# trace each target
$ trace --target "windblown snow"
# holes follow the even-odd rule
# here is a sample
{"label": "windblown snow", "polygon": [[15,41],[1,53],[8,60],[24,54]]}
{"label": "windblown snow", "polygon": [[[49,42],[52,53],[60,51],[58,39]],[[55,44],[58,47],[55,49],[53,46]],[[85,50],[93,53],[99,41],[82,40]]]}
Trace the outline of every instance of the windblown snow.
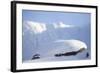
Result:
{"label": "windblown snow", "polygon": [[[23,44],[24,42],[23,47],[23,57],[26,57],[24,62],[33,62],[50,61],[67,60],[75,60],[88,59],[86,58],[87,50],[88,48],[86,43],[79,39],[80,36],[76,37],[74,37],[78,34],[79,34],[83,33],[83,29],[79,31],[78,31],[79,29],[73,27],[75,26],[64,24],[63,22],[59,22],[58,24],[56,23],[48,25],[46,23],[42,23],[30,21],[28,21],[24,23],[23,30]],[[54,55],[58,53],[58,54],[61,53],[71,52],[81,50],[79,49],[84,48],[86,49],[82,52],[81,52],[74,56],[75,55],[69,56],[55,57]],[[41,58],[37,59],[32,60],[33,55],[36,55],[34,54],[39,54]],[[72,35],[74,36],[69,36],[68,34]],[[71,28],[70,30],[68,29]],[[77,30],[77,34],[76,32]],[[66,37],[67,35],[67,39]]]}

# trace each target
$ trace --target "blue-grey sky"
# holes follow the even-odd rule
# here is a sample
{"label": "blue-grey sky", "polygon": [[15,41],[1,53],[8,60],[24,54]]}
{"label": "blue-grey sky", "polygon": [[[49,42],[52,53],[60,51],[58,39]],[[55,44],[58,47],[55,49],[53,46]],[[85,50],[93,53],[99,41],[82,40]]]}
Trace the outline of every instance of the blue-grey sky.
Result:
{"label": "blue-grey sky", "polygon": [[[25,35],[23,35],[23,60],[30,60],[37,50],[36,45],[36,41],[35,43],[34,39],[38,39],[38,41],[39,47],[38,45],[39,49],[40,47],[39,52],[43,52],[42,51],[44,47],[41,45],[44,45],[46,43],[60,39],[66,40],[69,39],[75,39],[80,40],[86,43],[88,48],[91,48],[90,45],[90,43],[91,39],[90,41],[91,36],[90,38],[91,33],[90,26],[91,28],[90,24],[91,25],[90,21],[91,17],[91,14],[87,13],[84,13],[80,12],[82,13],[70,12],[64,12],[44,11],[27,10],[23,10],[22,12],[23,24],[23,28],[22,32],[23,31]],[[30,30],[26,31],[28,29],[24,28],[27,24],[27,23],[25,24],[24,22],[28,22],[28,21],[40,23],[44,23],[46,26],[47,27],[43,30],[40,26],[40,29],[42,33],[40,34],[30,34]],[[53,29],[52,25],[54,24],[58,27],[58,24],[60,24],[59,26],[62,27],[66,27],[64,28]],[[90,53],[90,49],[88,50]],[[45,27],[44,24],[43,27]],[[48,47],[50,47],[49,45]]]}
{"label": "blue-grey sky", "polygon": [[66,12],[68,13],[64,12],[54,12],[40,11],[39,11],[25,10],[23,10],[23,20],[26,21],[24,20],[29,20],[39,22],[44,22],[50,24],[54,23],[52,22],[57,22],[61,21],[65,23],[66,25],[66,23],[69,24],[81,26],[84,26],[87,22],[87,24],[90,23],[90,19],[89,21],[90,17],[90,14],[88,13],[78,13]]}

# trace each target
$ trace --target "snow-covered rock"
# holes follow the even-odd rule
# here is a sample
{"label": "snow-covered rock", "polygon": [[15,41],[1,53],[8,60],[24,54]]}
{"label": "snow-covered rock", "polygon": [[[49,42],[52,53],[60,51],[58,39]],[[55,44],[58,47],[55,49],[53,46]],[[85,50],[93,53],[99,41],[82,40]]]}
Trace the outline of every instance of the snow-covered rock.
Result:
{"label": "snow-covered rock", "polygon": [[[50,55],[54,56],[54,54],[61,53],[65,53],[69,52],[78,51],[84,48],[85,51],[87,49],[87,45],[83,42],[82,41],[73,39],[74,40],[70,39],[72,40],[58,40],[51,44],[47,45],[48,46],[50,46],[50,48],[48,47],[48,49],[50,49],[47,53],[45,51],[45,55]],[[45,47],[46,47],[47,46],[45,46]]]}

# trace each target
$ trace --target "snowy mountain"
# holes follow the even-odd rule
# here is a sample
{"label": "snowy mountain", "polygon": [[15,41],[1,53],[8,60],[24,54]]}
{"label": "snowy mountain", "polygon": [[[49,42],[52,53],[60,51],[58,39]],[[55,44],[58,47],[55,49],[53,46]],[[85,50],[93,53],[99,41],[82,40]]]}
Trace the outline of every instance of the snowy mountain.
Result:
{"label": "snowy mountain", "polygon": [[[89,55],[90,53],[90,47],[91,49],[90,44],[90,30],[89,26],[79,27],[71,25],[65,24],[63,22],[48,24],[36,22],[30,21],[26,21],[25,23],[24,21],[23,28],[23,61],[30,61],[32,59],[33,55],[38,54],[40,55],[40,58],[35,60],[33,60],[33,62],[35,61],[39,62],[37,61],[46,61],[55,60],[53,61],[62,60],[72,60],[87,59],[86,56],[87,52],[89,52]],[[76,51],[83,47],[87,49],[85,50],[81,53],[80,53],[75,56],[60,57],[58,58],[59,57],[54,57],[54,54],[61,53],[65,52]]]}

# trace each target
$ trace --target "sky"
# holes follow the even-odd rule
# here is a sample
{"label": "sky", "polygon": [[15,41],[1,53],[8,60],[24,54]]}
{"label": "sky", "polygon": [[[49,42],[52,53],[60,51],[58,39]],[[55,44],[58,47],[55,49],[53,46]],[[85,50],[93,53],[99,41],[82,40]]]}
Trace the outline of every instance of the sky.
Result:
{"label": "sky", "polygon": [[26,21],[27,20],[39,22],[44,22],[50,24],[57,22],[55,23],[57,23],[61,21],[65,23],[66,24],[74,25],[81,26],[85,25],[87,22],[87,25],[90,21],[89,22],[90,16],[90,14],[88,13],[76,13],[72,12],[74,13],[70,12],[65,13],[67,12],[55,12],[41,11],[37,11],[27,10],[23,10],[23,20]]}
{"label": "sky", "polygon": [[[91,25],[90,21],[91,17],[91,14],[87,13],[83,13],[69,12],[60,12],[48,11],[44,11],[28,10],[23,10],[22,12],[23,28],[23,37],[22,35],[23,39],[23,49],[22,53],[23,51],[22,57],[23,55],[23,61],[30,60],[31,60],[32,56],[37,53],[42,54],[42,58],[46,56],[43,55],[48,55],[43,53],[45,52],[47,52],[54,49],[49,49],[50,46],[48,45],[51,45],[51,47],[56,47],[52,44],[54,44],[54,41],[59,40],[67,40],[74,39],[82,41],[86,44],[88,48],[88,52],[91,54],[90,50],[91,50],[90,44],[91,40],[90,41],[91,36],[90,38],[91,32],[90,33],[91,28],[90,30]],[[77,56],[74,58],[78,60],[82,58],[78,56]],[[74,59],[70,58],[68,59],[72,60]],[[82,56],[85,54],[80,55]],[[65,60],[64,57],[63,59]],[[48,61],[50,60],[49,58]],[[57,60],[59,59],[54,59]],[[38,46],[37,44],[38,42]],[[84,59],[83,57],[82,59]]]}

